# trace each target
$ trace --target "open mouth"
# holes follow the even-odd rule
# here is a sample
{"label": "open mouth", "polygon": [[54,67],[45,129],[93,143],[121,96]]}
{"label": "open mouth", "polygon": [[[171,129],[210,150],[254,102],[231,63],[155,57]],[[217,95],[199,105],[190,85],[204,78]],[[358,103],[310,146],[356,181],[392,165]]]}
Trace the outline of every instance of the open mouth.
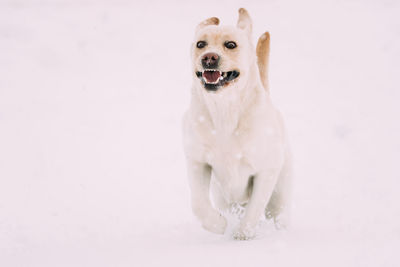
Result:
{"label": "open mouth", "polygon": [[217,91],[220,87],[228,85],[230,81],[232,81],[240,75],[241,74],[237,71],[233,70],[233,71],[226,72],[222,72],[218,70],[214,69],[207,69],[201,72],[197,70],[196,75],[201,80],[205,88],[210,91]]}

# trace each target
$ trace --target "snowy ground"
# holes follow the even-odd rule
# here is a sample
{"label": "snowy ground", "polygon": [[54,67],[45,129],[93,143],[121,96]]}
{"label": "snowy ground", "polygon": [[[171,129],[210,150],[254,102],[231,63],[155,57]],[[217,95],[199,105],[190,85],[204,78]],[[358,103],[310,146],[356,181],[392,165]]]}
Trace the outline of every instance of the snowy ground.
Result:
{"label": "snowy ground", "polygon": [[[215,3],[204,1],[144,2],[122,1],[55,1],[1,0],[0,5],[0,266],[211,266],[346,266],[400,266],[400,203],[398,162],[400,157],[399,98],[400,48],[400,4],[396,1],[268,1],[248,3],[232,0]],[[295,174],[293,228],[290,232],[278,232],[264,223],[256,240],[240,242],[204,231],[193,217],[189,205],[189,190],[186,179],[181,137],[181,116],[188,105],[191,80],[189,49],[196,24],[208,16],[219,16],[223,24],[236,23],[238,7],[248,8],[253,18],[255,39],[266,30],[270,31],[272,40],[271,69],[271,89],[274,101],[285,115],[295,157]]]}

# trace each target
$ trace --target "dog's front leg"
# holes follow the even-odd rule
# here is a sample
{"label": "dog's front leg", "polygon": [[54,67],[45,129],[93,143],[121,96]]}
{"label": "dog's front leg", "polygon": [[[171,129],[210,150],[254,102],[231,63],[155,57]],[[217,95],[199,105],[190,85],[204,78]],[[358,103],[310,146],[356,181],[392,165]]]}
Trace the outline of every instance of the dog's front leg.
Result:
{"label": "dog's front leg", "polygon": [[252,239],[255,235],[255,229],[260,219],[264,213],[265,208],[271,196],[278,178],[279,170],[271,170],[258,174],[254,179],[253,189],[250,199],[246,208],[245,214],[240,224],[239,228],[234,234],[235,239],[243,240]]}
{"label": "dog's front leg", "polygon": [[191,191],[191,198],[192,208],[194,213],[198,218],[201,222],[203,227],[207,230],[219,234],[223,234],[227,225],[227,221],[218,211],[214,209],[211,203],[209,195],[210,188],[211,172],[211,168],[208,164],[195,162],[188,160],[188,172]]}

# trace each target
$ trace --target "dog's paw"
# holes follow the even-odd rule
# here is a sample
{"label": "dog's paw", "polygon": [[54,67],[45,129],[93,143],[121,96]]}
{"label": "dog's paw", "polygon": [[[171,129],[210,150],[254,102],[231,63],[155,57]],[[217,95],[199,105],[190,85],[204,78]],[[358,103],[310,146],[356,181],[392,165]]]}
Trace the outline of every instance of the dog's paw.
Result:
{"label": "dog's paw", "polygon": [[203,228],[211,232],[213,232],[219,234],[224,234],[225,230],[227,226],[227,219],[217,212],[216,212],[209,216],[208,216],[206,220],[204,220],[202,224]]}
{"label": "dog's paw", "polygon": [[239,218],[243,218],[245,211],[245,207],[237,203],[232,203],[234,204],[231,204],[229,211],[232,215],[236,215]]}
{"label": "dog's paw", "polygon": [[240,226],[238,230],[234,232],[233,237],[236,240],[249,240],[254,238],[256,234],[256,232],[254,228],[249,226]]}

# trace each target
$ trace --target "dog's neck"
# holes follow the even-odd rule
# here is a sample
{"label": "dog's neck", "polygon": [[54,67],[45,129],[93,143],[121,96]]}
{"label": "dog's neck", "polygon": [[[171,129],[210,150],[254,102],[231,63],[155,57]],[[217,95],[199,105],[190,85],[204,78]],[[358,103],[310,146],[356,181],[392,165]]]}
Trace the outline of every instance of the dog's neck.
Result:
{"label": "dog's neck", "polygon": [[[263,90],[260,80],[257,78],[248,80],[241,90],[237,90],[240,88],[227,88],[224,90],[233,90],[231,91],[213,93],[207,92],[203,87],[195,88],[194,92],[199,103],[200,113],[208,116],[213,126],[213,129],[217,132],[225,135],[229,135],[235,132],[240,126],[241,119],[253,108],[258,94]],[[253,73],[258,73],[257,67],[250,69]],[[231,86],[239,86],[235,84]]]}

